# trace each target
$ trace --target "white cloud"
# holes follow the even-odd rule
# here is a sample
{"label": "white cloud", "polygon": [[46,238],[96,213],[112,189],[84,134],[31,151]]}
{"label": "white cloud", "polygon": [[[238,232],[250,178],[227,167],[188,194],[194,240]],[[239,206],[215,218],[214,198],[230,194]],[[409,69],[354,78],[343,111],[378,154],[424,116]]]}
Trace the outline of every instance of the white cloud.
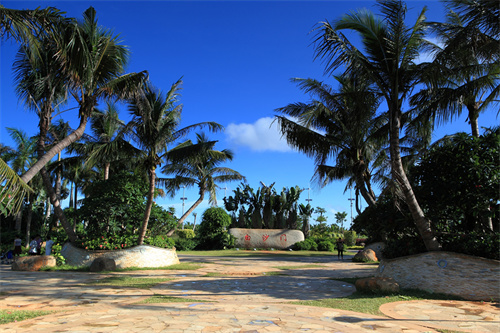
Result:
{"label": "white cloud", "polygon": [[259,118],[254,124],[241,123],[243,124],[236,124],[232,123],[227,126],[225,132],[227,136],[227,140],[236,145],[248,147],[252,150],[261,152],[264,151],[269,151],[288,152],[292,150],[287,144],[285,139],[281,137],[277,126],[277,122],[272,123],[274,119],[270,117]]}

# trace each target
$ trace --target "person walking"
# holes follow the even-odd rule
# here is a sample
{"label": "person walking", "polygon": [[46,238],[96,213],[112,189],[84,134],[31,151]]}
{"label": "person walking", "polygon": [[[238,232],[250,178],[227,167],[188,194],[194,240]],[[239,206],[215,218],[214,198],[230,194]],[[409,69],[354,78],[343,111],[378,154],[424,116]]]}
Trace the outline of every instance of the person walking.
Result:
{"label": "person walking", "polygon": [[344,244],[343,240],[339,237],[336,243],[336,245],[338,253],[338,259],[342,259],[343,261]]}

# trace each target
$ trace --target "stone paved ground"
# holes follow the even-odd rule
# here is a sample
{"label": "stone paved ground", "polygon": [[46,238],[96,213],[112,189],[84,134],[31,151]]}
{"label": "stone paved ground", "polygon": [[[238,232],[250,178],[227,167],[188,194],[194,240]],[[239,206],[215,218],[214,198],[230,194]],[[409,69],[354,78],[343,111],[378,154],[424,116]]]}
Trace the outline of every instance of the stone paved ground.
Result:
{"label": "stone paved ground", "polygon": [[[56,310],[54,314],[0,326],[1,332],[193,332],[374,332],[435,332],[432,327],[458,331],[497,332],[500,324],[498,308],[485,304],[474,304],[470,302],[398,302],[385,305],[381,310],[389,316],[383,317],[333,309],[284,304],[296,300],[310,300],[331,297],[341,297],[351,293],[356,289],[348,283],[331,280],[331,278],[372,276],[376,266],[336,260],[337,257],[249,258],[196,257],[179,255],[181,262],[202,262],[203,268],[193,271],[134,271],[109,274],[62,272],[15,272],[5,265],[0,266],[0,309],[33,309]],[[84,283],[111,275],[126,275],[140,277],[171,277],[175,280],[162,283],[148,290],[89,286]],[[197,302],[151,304],[133,304],[154,294],[187,297],[201,301]],[[286,276],[269,275],[283,266],[296,266],[300,269],[286,270]],[[203,277],[208,273],[220,273],[227,276]],[[314,265],[318,267],[299,268],[305,265]]]}

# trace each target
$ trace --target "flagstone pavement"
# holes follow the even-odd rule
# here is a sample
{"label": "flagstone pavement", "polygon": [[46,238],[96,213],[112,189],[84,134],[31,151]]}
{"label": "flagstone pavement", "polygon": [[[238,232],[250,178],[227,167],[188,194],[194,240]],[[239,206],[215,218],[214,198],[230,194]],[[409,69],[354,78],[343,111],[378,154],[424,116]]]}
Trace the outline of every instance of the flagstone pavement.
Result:
{"label": "flagstone pavement", "polygon": [[[380,309],[385,316],[379,316],[334,309],[290,304],[291,301],[341,297],[351,294],[355,289],[353,285],[331,278],[373,276],[376,266],[351,262],[349,255],[341,262],[334,256],[304,257],[203,257],[179,254],[180,262],[200,262],[203,268],[188,271],[150,270],[108,273],[56,272],[24,272],[12,271],[8,265],[0,265],[0,309],[12,310],[27,309],[52,310],[51,314],[23,321],[0,325],[0,332],[189,332],[232,332],[249,333],[272,332],[434,332],[438,329],[454,332],[500,332],[500,312],[497,304],[460,301],[405,301],[385,304]],[[173,279],[149,289],[115,288],[87,285],[88,282],[118,275],[141,277],[168,277]],[[155,294],[188,298],[196,301],[179,303],[137,304],[137,302]],[[275,267],[285,268],[296,265],[297,269],[283,271]],[[287,275],[275,275],[271,272],[280,272]]]}

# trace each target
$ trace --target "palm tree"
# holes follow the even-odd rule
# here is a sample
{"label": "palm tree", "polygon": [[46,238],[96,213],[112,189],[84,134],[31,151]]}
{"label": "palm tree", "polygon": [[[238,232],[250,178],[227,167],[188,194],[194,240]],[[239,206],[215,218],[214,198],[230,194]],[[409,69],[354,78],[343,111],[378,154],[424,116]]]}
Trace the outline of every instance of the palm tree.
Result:
{"label": "palm tree", "polygon": [[311,217],[314,212],[314,208],[308,203],[307,205],[301,204],[299,206],[299,212],[303,219],[303,232],[306,239],[309,235],[310,228],[310,224],[309,222]]}
{"label": "palm tree", "polygon": [[[203,134],[197,134],[197,143],[184,145],[177,149],[172,150],[170,155],[171,159],[173,154],[180,156],[180,160],[174,159],[162,169],[162,173],[175,175],[175,177],[162,179],[169,195],[174,196],[176,192],[181,186],[185,186],[189,187],[194,186],[198,187],[199,198],[193,204],[180,218],[177,225],[181,226],[185,220],[205,198],[205,194],[209,193],[209,203],[216,207],[217,203],[216,192],[219,187],[217,183],[225,183],[230,181],[243,180],[246,178],[234,170],[226,167],[219,166],[224,162],[233,160],[233,153],[229,150],[225,149],[221,151],[213,150],[214,142],[209,141],[207,137]],[[172,229],[166,236],[171,236],[176,229]],[[197,144],[201,150],[195,149]],[[186,153],[187,149],[192,152]]]}
{"label": "palm tree", "polygon": [[[402,1],[378,1],[382,16],[377,18],[372,12],[365,10],[346,14],[333,24],[324,21],[320,24],[315,42],[315,57],[324,61],[326,65],[325,72],[330,73],[344,65],[347,73],[354,73],[374,85],[377,91],[383,98],[387,106],[388,110],[391,167],[393,180],[402,190],[413,219],[422,238],[427,250],[439,250],[440,246],[431,227],[431,223],[425,216],[415,196],[404,169],[401,157],[400,136],[402,129],[403,106],[416,86],[420,81],[423,66],[415,63],[423,44],[425,25],[425,8],[420,12],[414,25],[406,26],[405,19],[407,8]],[[342,34],[343,30],[356,33],[362,42],[363,50],[356,48],[346,35]]]}
{"label": "palm tree", "polygon": [[139,84],[145,80],[147,73],[143,72],[139,73],[123,74],[128,58],[129,53],[126,47],[120,44],[117,36],[113,36],[111,32],[98,25],[95,8],[90,7],[83,13],[84,19],[82,23],[70,25],[66,29],[62,28],[59,37],[55,40],[57,52],[56,57],[61,63],[60,72],[64,73],[68,79],[66,83],[70,89],[70,93],[79,105],[79,114],[80,122],[78,127],[69,135],[53,147],[27,172],[22,176],[23,180],[28,181],[46,164],[57,154],[72,143],[76,141],[83,135],[87,122],[100,99],[113,97],[118,98],[130,97],[137,89]]}
{"label": "palm tree", "polygon": [[103,168],[103,176],[104,180],[108,180],[111,166],[111,162],[115,162],[132,159],[138,152],[125,138],[127,132],[127,128],[122,120],[119,119],[118,110],[115,104],[108,101],[104,111],[97,110],[92,114],[91,123],[91,131],[92,135],[83,135],[84,141],[80,146],[80,149],[77,149],[80,154],[85,157],[85,167],[90,168],[100,164]]}
{"label": "palm tree", "polygon": [[[16,147],[3,155],[3,157],[6,162],[10,162],[13,171],[19,175],[29,169],[30,165],[34,164],[36,160],[35,152],[36,150],[36,139],[28,137],[24,131],[13,128],[6,128],[10,136],[15,143]],[[16,217],[15,230],[20,233],[22,218],[22,211],[19,211]],[[31,181],[27,185],[31,187]]]}
{"label": "palm tree", "polygon": [[0,214],[6,215],[13,214],[17,214],[21,209],[23,201],[27,194],[33,192],[33,191],[27,184],[22,181],[16,172],[12,170],[4,160],[0,158],[0,185],[0,209]]}
{"label": "palm tree", "polygon": [[162,165],[166,160],[169,146],[175,143],[195,128],[206,126],[213,130],[217,130],[221,129],[221,125],[214,123],[200,123],[179,129],[182,106],[182,104],[177,104],[178,100],[179,92],[182,81],[180,80],[173,84],[171,88],[166,95],[157,90],[149,83],[144,84],[143,91],[135,95],[131,100],[129,109],[133,118],[128,125],[131,129],[131,136],[132,140],[141,151],[140,162],[147,171],[149,182],[149,187],[145,212],[143,222],[139,233],[138,244],[142,245],[146,233],[155,191],[156,179],[156,169]]}
{"label": "palm tree", "polygon": [[11,37],[18,42],[29,48],[38,57],[38,49],[44,47],[44,43],[40,38],[44,36],[52,36],[58,33],[60,24],[69,24],[73,20],[64,17],[62,12],[56,8],[52,7],[48,7],[44,9],[25,10],[9,9],[0,4],[0,35],[3,39]]}
{"label": "palm tree", "polygon": [[[16,84],[16,90],[19,96],[28,108],[35,111],[39,117],[39,130],[37,150],[38,158],[42,159],[45,154],[47,141],[54,111],[66,100],[66,89],[67,77],[61,73],[61,62],[55,56],[57,49],[51,38],[45,37],[42,40],[42,47],[38,48],[36,54],[31,48],[25,47],[21,47],[18,53],[14,66]],[[67,222],[61,207],[57,192],[54,188],[49,174],[44,163],[40,171],[45,188],[50,201],[54,207],[54,211],[57,217],[61,222],[67,233],[70,240],[72,241],[76,240],[76,236]],[[33,177],[22,178],[29,182]]]}
{"label": "palm tree", "polygon": [[[322,188],[334,180],[353,178],[357,188],[370,206],[376,204],[376,198],[371,186],[371,180],[372,176],[369,168],[371,161],[382,145],[384,138],[377,138],[376,134],[385,123],[385,117],[376,117],[376,111],[379,105],[378,97],[367,82],[363,82],[359,78],[344,76],[333,76],[339,84],[339,88],[336,92],[328,85],[313,79],[294,79],[302,90],[313,95],[315,99],[308,103],[295,103],[275,110],[291,117],[277,116],[281,132],[286,138],[288,143],[300,151],[315,159],[316,168],[314,178]],[[335,157],[335,166],[329,166],[325,164],[331,156]]]}
{"label": "palm tree", "polygon": [[[40,125],[39,160],[20,178],[27,183],[41,170],[45,186],[50,197],[56,214],[66,231],[71,242],[76,241],[76,235],[71,227],[67,222],[47,173],[43,168],[52,158],[81,137],[84,131],[89,117],[100,99],[108,96],[124,97],[144,79],[145,73],[122,75],[128,54],[126,47],[120,45],[117,37],[113,37],[111,33],[98,25],[95,11],[91,6],[84,14],[84,19],[83,23],[61,24],[57,25],[57,32],[42,40],[43,50],[38,54],[27,48],[23,48],[16,69],[18,85],[18,92],[28,105],[35,109],[38,113],[40,118]],[[80,123],[77,129],[53,146],[46,153],[44,147],[44,140],[51,122],[53,112],[58,102],[65,99],[62,96],[67,88],[79,104],[79,111]]]}
{"label": "palm tree", "polygon": [[[426,83],[428,87],[412,97],[411,101],[425,116],[435,118],[441,122],[449,121],[461,114],[463,109],[467,110],[472,136],[479,137],[478,116],[491,105],[498,102],[497,98],[500,94],[499,80],[500,76],[500,57],[498,36],[491,36],[481,31],[479,20],[472,20],[464,26],[465,19],[451,9],[448,14],[446,23],[430,23],[444,47],[431,44],[435,57],[433,64],[429,68],[426,77]],[[458,1],[453,1],[454,5]]]}

